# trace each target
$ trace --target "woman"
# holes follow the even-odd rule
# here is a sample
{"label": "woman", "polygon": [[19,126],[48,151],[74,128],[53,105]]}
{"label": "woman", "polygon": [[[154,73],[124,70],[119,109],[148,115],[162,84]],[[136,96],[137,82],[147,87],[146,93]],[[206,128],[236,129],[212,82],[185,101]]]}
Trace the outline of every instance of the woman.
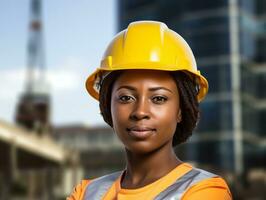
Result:
{"label": "woman", "polygon": [[224,180],[216,175],[200,169],[194,168],[189,164],[183,162],[176,157],[173,148],[189,138],[199,119],[199,111],[198,104],[206,95],[208,88],[208,82],[198,71],[193,53],[188,45],[182,37],[167,27],[164,23],[153,21],[139,21],[130,24],[127,29],[117,34],[109,45],[103,57],[100,67],[87,78],[86,87],[90,95],[99,101],[101,113],[105,121],[112,127],[125,148],[126,156],[126,167],[124,171],[111,174],[92,180],[84,180],[75,188],[69,200],[75,199],[106,200],[116,199],[121,200],[178,199],[187,200],[212,199],[219,200],[232,199],[230,191]]}

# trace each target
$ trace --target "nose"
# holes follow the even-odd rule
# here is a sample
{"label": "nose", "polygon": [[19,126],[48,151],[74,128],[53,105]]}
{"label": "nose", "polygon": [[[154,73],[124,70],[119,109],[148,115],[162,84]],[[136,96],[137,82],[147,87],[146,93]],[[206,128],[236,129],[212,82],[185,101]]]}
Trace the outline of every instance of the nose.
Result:
{"label": "nose", "polygon": [[149,106],[148,101],[143,98],[144,99],[138,100],[137,100],[132,111],[131,116],[130,114],[130,119],[136,121],[144,119],[150,119],[150,110]]}

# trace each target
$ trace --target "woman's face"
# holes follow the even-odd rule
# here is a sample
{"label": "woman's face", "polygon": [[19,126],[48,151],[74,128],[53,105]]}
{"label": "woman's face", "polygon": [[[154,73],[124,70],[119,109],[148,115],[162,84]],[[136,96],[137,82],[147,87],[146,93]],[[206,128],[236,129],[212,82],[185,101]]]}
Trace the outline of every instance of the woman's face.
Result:
{"label": "woman's face", "polygon": [[112,90],[111,105],[111,112],[114,130],[124,145],[127,150],[137,153],[147,153],[163,147],[172,148],[172,141],[175,131],[177,123],[181,121],[181,111],[179,105],[179,96],[177,87],[175,81],[168,72],[152,70],[125,70],[115,82]]}

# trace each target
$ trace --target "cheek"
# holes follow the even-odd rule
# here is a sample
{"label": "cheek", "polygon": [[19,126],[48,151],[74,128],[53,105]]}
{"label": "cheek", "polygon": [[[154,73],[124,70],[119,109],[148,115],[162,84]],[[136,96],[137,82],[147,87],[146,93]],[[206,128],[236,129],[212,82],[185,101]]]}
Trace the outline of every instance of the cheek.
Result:
{"label": "cheek", "polygon": [[168,132],[166,133],[173,134],[174,134],[177,124],[178,120],[178,109],[177,105],[173,104],[168,104],[170,105],[161,109],[159,109],[155,111],[157,120],[159,122],[161,130],[164,130]]}
{"label": "cheek", "polygon": [[118,129],[122,127],[124,123],[127,118],[128,114],[128,109],[126,109],[126,106],[121,105],[117,105],[116,103],[112,101],[111,104],[111,115],[113,123],[113,127],[116,129]]}
{"label": "cheek", "polygon": [[111,114],[113,122],[113,129],[115,133],[121,142],[125,145],[127,144],[127,140],[128,140],[125,133],[128,116],[127,113],[128,112],[124,107],[118,106],[117,106],[113,104]]}
{"label": "cheek", "polygon": [[117,123],[117,114],[118,112],[115,106],[114,105],[113,101],[111,101],[111,116],[113,124],[114,129],[115,128]]}

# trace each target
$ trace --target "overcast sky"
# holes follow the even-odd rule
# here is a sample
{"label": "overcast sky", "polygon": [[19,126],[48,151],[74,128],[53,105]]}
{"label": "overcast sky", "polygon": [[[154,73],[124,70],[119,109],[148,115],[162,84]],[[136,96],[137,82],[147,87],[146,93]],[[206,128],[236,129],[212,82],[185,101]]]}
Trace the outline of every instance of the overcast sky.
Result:
{"label": "overcast sky", "polygon": [[[45,0],[43,3],[43,22],[47,78],[49,80],[52,103],[52,122],[57,125],[81,123],[91,125],[102,124],[104,123],[99,113],[98,102],[94,100],[86,93],[84,85],[87,76],[99,65],[101,57],[108,43],[116,33],[117,21],[116,0]],[[27,58],[27,53],[26,48],[28,40],[28,33],[30,0],[0,0],[0,120],[14,122],[15,107],[19,96],[25,88],[25,73]]]}

